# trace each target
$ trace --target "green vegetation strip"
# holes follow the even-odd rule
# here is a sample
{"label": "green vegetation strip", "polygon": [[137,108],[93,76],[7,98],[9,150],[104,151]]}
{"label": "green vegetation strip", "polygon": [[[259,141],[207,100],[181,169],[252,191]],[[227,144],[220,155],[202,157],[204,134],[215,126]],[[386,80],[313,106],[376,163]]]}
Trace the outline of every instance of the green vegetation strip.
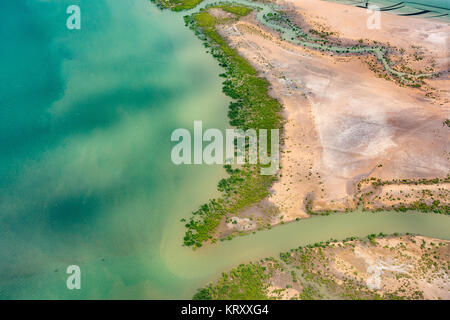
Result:
{"label": "green vegetation strip", "polygon": [[191,9],[195,8],[198,4],[202,2],[204,0],[150,0],[154,3],[160,8],[163,9],[170,9],[173,11],[182,11]]}
{"label": "green vegetation strip", "polygon": [[232,270],[228,273],[223,273],[221,277],[215,285],[210,284],[206,287],[198,290],[192,299],[197,300],[245,300],[249,299],[254,300],[268,300],[268,284],[266,283],[269,279],[274,268],[268,269],[258,263],[250,263],[248,264],[242,264]]}
{"label": "green vegetation strip", "polygon": [[[223,92],[234,100],[230,103],[228,115],[232,126],[245,130],[254,128],[258,133],[258,129],[282,129],[281,104],[268,94],[269,82],[263,78],[258,77],[256,70],[232,48],[225,41],[216,30],[218,24],[247,15],[253,10],[244,6],[226,5],[222,4],[214,6],[233,14],[236,18],[217,18],[204,9],[199,12],[185,18],[186,25],[192,29],[219,62],[226,72],[220,75],[226,79],[223,83]],[[234,169],[228,165],[224,166],[229,176],[219,182],[218,189],[221,193],[221,198],[211,200],[199,208],[187,222],[183,219],[187,230],[184,239],[184,245],[196,248],[201,247],[204,242],[217,240],[215,233],[222,219],[229,214],[235,214],[239,211],[262,200],[269,195],[269,189],[277,177],[260,174],[261,165],[247,165]]]}
{"label": "green vegetation strip", "polygon": [[[358,183],[356,196],[354,200],[355,200],[358,206],[362,206],[362,211],[370,211],[374,212],[389,211],[405,212],[410,211],[416,211],[424,213],[432,213],[450,215],[450,207],[446,201],[442,202],[441,200],[437,199],[428,200],[422,199],[409,203],[400,203],[397,205],[385,206],[374,209],[369,209],[364,206],[364,198],[373,194],[373,190],[365,193],[362,192],[361,188],[363,183],[367,183],[371,186],[375,188],[381,187],[387,185],[412,185],[416,186],[423,185],[433,185],[450,183],[450,175],[445,178],[419,179],[403,179],[383,180],[372,177],[363,179]],[[315,215],[326,216],[335,213],[342,212],[342,210],[331,210],[313,211],[313,199],[310,197],[305,200],[305,210],[310,215]],[[344,212],[350,212],[350,208],[346,208]]]}
{"label": "green vegetation strip", "polygon": [[[371,211],[377,211],[394,210],[400,212],[413,211],[417,211],[425,213],[433,213],[449,215],[450,213],[450,206],[446,203],[432,197],[432,201],[426,201],[425,199],[421,199],[408,204],[401,203],[396,206],[392,204],[392,207],[381,207]],[[362,195],[358,198],[358,204],[363,205],[363,196],[371,195],[374,191],[370,191],[365,194],[361,194],[361,183],[370,183],[375,188],[387,185],[412,185],[416,186],[421,185],[433,185],[450,183],[450,175],[445,178],[421,179],[402,179],[384,180],[373,178],[367,178],[360,181],[357,186],[358,193]],[[368,209],[363,208],[363,212]]]}

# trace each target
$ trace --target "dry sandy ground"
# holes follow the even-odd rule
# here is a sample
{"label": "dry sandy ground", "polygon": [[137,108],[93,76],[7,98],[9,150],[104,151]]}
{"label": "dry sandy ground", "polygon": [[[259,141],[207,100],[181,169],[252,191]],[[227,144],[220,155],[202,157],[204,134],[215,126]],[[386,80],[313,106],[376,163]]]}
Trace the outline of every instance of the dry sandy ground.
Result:
{"label": "dry sandy ground", "polygon": [[[440,99],[428,99],[423,90],[399,86],[393,82],[376,76],[368,67],[365,57],[340,57],[327,55],[289,44],[280,40],[278,35],[255,22],[254,16],[250,15],[239,22],[222,26],[219,31],[235,49],[255,67],[272,85],[271,94],[284,105],[287,122],[285,128],[286,139],[281,162],[281,178],[273,187],[273,195],[270,199],[282,212],[285,221],[307,216],[305,209],[305,198],[314,197],[314,209],[342,209],[354,206],[353,196],[357,182],[370,174],[383,180],[403,178],[425,178],[444,177],[449,174],[450,128],[442,124],[450,115],[450,106],[445,100],[448,95],[448,80],[426,80],[439,91]],[[369,31],[365,26],[367,15],[363,9],[315,0],[291,0],[288,5],[302,15],[304,21],[328,26],[342,38],[355,39],[363,38],[391,44],[413,54],[412,44],[422,47],[423,62],[435,59],[438,71],[448,67],[448,43],[449,25],[440,22],[426,21],[415,18],[382,14],[382,29]]]}
{"label": "dry sandy ground", "polygon": [[[450,242],[421,236],[401,236],[375,239],[373,243],[357,240],[344,243],[343,242],[333,243],[323,249],[313,248],[310,264],[315,266],[311,272],[319,274],[325,274],[337,284],[341,286],[350,279],[355,284],[360,284],[364,290],[368,289],[379,294],[386,299],[391,294],[408,299],[428,299],[433,300],[450,298],[450,280],[448,270],[448,264],[450,260]],[[289,299],[301,293],[303,288],[290,280],[291,285],[289,290],[283,291],[283,299]],[[273,284],[280,284],[287,272],[283,272],[271,279]],[[272,289],[282,289],[283,286],[275,285]],[[294,258],[296,253],[291,254]]]}
{"label": "dry sandy ground", "polygon": [[[334,266],[337,274],[348,275],[357,273],[357,278],[365,283],[369,289],[376,289],[382,292],[394,291],[400,288],[403,282],[409,283],[411,287],[423,291],[425,299],[450,299],[450,281],[445,266],[449,259],[449,242],[420,236],[412,237],[377,239],[377,246],[363,245],[358,245],[351,250],[337,252],[334,258]],[[430,261],[428,255],[435,250],[442,254],[441,269]]]}
{"label": "dry sandy ground", "polygon": [[254,268],[248,269],[243,265],[245,272],[234,270],[217,282],[211,284],[215,293],[219,292],[222,299],[236,297],[236,288],[252,279],[252,290],[242,290],[252,297],[257,288],[262,288],[269,299],[320,300],[363,299],[373,300],[378,299],[433,300],[450,299],[450,241],[421,236],[407,235],[398,236],[372,235],[368,237],[358,239],[334,240],[305,247],[300,247],[280,254],[280,258],[265,258],[251,264],[263,267],[267,276],[263,278],[258,274],[253,273]]}
{"label": "dry sandy ground", "polygon": [[338,32],[339,37],[356,40],[363,39],[368,39],[404,48],[408,52],[414,52],[413,46],[419,46],[426,51],[428,55],[434,57],[437,65],[439,69],[449,69],[450,27],[448,23],[438,22],[416,17],[403,17],[385,12],[381,12],[380,29],[369,29],[366,24],[370,14],[364,9],[351,6],[318,0],[285,0],[279,2],[287,7],[291,8],[300,13],[304,13],[303,17],[309,25],[321,25]]}

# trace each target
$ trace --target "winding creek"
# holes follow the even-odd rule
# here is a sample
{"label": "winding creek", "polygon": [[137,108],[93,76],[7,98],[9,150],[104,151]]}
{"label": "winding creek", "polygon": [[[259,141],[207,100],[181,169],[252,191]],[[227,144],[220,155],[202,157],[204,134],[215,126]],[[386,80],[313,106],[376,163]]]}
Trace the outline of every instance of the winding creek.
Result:
{"label": "winding creek", "polygon": [[191,250],[176,245],[168,239],[162,243],[161,251],[165,258],[168,268],[179,277],[194,280],[192,290],[203,285],[216,277],[222,272],[239,264],[271,256],[277,257],[280,252],[308,244],[333,239],[342,239],[352,236],[363,237],[369,234],[382,232],[387,234],[400,233],[413,233],[443,239],[450,239],[450,220],[447,216],[435,214],[427,214],[415,212],[404,213],[390,212],[368,213],[357,211],[350,213],[333,215],[321,217],[316,216],[303,220],[275,227],[270,230],[261,231],[244,237],[238,237],[230,241],[221,242],[217,245],[210,245],[195,252]]}
{"label": "winding creek", "polygon": [[[438,73],[424,73],[412,74],[398,71],[393,69],[390,65],[386,57],[387,49],[382,46],[353,46],[351,47],[345,46],[328,45],[321,43],[322,39],[314,38],[302,31],[300,27],[291,22],[285,15],[281,16],[279,12],[282,8],[274,4],[267,4],[258,2],[243,0],[224,1],[210,0],[206,0],[195,8],[185,12],[185,14],[192,14],[204,8],[218,4],[228,4],[244,5],[258,10],[256,17],[259,22],[267,27],[272,29],[280,33],[283,40],[293,44],[316,50],[327,51],[339,54],[373,54],[383,66],[386,71],[398,77],[408,77],[412,78],[431,77]],[[279,21],[270,17],[276,16],[283,17]]]}

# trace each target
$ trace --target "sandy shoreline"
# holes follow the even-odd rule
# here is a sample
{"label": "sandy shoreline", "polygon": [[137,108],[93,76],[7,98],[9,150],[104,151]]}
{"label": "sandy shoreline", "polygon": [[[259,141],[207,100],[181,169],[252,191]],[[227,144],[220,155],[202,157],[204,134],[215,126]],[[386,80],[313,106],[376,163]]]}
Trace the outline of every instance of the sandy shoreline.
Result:
{"label": "sandy shoreline", "polygon": [[[449,128],[442,123],[450,117],[448,82],[445,78],[425,80],[427,86],[433,88],[435,95],[431,98],[423,88],[401,87],[396,83],[377,76],[368,65],[372,57],[342,57],[325,54],[290,44],[280,40],[278,34],[256,22],[253,14],[239,21],[220,26],[219,33],[272,85],[271,94],[284,105],[285,125],[285,146],[282,152],[280,179],[273,186],[270,202],[276,206],[282,219],[273,219],[273,224],[309,216],[305,207],[307,199],[314,199],[313,210],[342,210],[355,208],[355,186],[361,178],[374,177],[384,180],[446,177],[450,172],[450,143]],[[331,30],[346,42],[361,39],[386,43],[404,51],[400,57],[390,57],[394,63],[398,60],[415,70],[422,70],[432,63],[435,70],[446,71],[449,64],[448,47],[449,39],[442,36],[450,33],[450,26],[444,23],[382,13],[382,28],[378,30],[369,30],[360,26],[367,18],[365,11],[358,8],[316,0],[282,2],[291,17],[298,17],[297,22]],[[449,204],[448,192],[440,200]],[[422,59],[413,59],[419,53]],[[253,213],[259,210],[255,207]]]}

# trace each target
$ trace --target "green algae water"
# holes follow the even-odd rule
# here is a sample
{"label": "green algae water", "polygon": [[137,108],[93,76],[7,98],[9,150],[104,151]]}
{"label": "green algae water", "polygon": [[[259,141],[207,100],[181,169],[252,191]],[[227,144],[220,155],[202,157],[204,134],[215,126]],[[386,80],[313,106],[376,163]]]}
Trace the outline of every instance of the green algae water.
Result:
{"label": "green algae water", "polygon": [[[81,30],[68,30],[66,26],[66,9],[74,1],[52,1],[21,0],[1,2],[2,34],[0,104],[0,298],[60,298],[167,297],[178,289],[159,252],[161,238],[169,229],[214,194],[217,183],[225,172],[221,167],[193,166],[177,167],[170,162],[171,132],[177,128],[191,128],[194,120],[203,120],[205,127],[225,128],[228,123],[226,113],[229,100],[221,91],[220,68],[191,31],[184,27],[182,17],[158,10],[148,1],[105,0],[95,1],[75,1],[81,9]],[[62,279],[66,278],[65,269],[71,264],[80,265],[86,279],[84,288],[78,292],[68,292]],[[182,234],[172,234],[174,242],[182,244]]]}
{"label": "green algae water", "polygon": [[[185,228],[179,221],[215,194],[216,184],[225,172],[218,166],[174,166],[170,159],[170,134],[176,128],[191,128],[194,120],[203,120],[205,127],[225,128],[228,122],[226,113],[229,100],[221,92],[220,68],[191,31],[185,28],[181,14],[159,11],[147,0],[120,0],[76,1],[81,9],[81,30],[67,30],[66,25],[66,9],[73,1],[16,0],[1,2],[2,36],[0,92],[0,299],[116,299],[120,298],[155,299],[173,299],[190,298],[196,289],[236,264],[277,254],[281,251],[316,241],[375,233],[412,232],[450,240],[450,220],[446,216],[415,213],[354,213],[312,218],[192,251],[181,246]],[[70,264],[81,267],[81,290],[67,290],[65,270]]]}

